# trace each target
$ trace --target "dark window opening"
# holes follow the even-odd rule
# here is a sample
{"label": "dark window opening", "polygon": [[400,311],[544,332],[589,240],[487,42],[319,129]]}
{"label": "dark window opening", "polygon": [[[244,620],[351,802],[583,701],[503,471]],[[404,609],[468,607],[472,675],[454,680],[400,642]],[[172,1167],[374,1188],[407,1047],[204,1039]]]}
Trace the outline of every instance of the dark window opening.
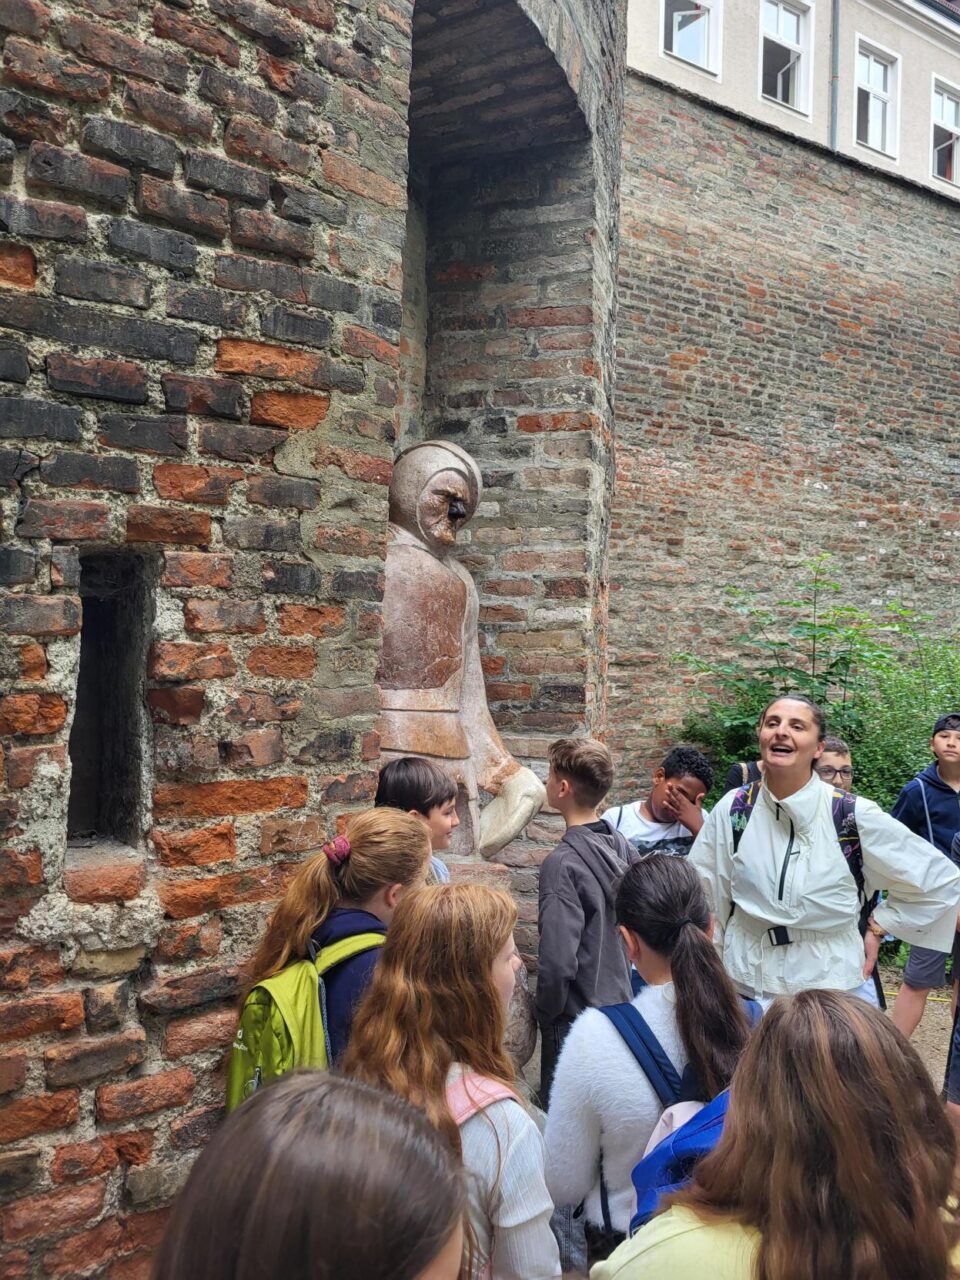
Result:
{"label": "dark window opening", "polygon": [[148,722],[143,709],[143,689],[147,649],[152,625],[152,578],[148,560],[130,554],[97,554],[81,558],[80,592],[83,608],[75,715],[68,746],[72,769],[68,813],[68,839],[109,838],[136,845],[140,836],[142,804],[142,778]]}
{"label": "dark window opening", "polygon": [[798,106],[799,70],[800,54],[769,38],[764,38],[763,43],[762,78],[762,91],[764,96],[794,107]]}

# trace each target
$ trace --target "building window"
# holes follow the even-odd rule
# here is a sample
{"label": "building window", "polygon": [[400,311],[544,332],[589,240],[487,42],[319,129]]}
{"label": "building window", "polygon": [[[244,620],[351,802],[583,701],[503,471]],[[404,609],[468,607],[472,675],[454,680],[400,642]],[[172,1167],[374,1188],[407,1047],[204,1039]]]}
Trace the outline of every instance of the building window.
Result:
{"label": "building window", "polygon": [[783,3],[779,0],[764,0],[761,64],[761,92],[764,97],[799,110],[805,110],[806,45],[808,38],[808,11]]}
{"label": "building window", "polygon": [[872,47],[862,40],[857,41],[856,138],[859,144],[889,155],[896,155],[897,70],[897,60],[895,56]]}
{"label": "building window", "polygon": [[692,0],[663,0],[663,22],[662,26],[663,52],[711,72],[718,72],[719,66],[721,0],[700,0],[699,4]]}
{"label": "building window", "polygon": [[960,178],[960,96],[955,92],[951,92],[939,83],[935,83],[934,90],[933,127],[933,175],[956,184]]}

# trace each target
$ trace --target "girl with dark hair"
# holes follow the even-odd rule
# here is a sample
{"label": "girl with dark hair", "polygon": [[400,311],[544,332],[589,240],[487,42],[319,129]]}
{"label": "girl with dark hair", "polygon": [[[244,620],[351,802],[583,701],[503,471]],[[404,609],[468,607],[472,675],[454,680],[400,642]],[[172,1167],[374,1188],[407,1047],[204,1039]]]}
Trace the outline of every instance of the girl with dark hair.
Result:
{"label": "girl with dark hair", "polygon": [[837,992],[810,991],[774,1003],[748,1044],[735,1074],[723,1133],[715,1149],[697,1164],[691,1184],[672,1198],[669,1207],[591,1273],[591,1280],[844,1280],[953,1280],[960,1274],[951,1258],[960,1236],[956,1182],[957,1141],[925,1068],[915,1051],[882,1013],[861,1001]]}
{"label": "girl with dark hair", "polygon": [[[939,852],[864,797],[837,792],[817,775],[814,767],[824,749],[826,726],[823,711],[804,695],[791,693],[771,701],[758,721],[758,738],[763,768],[763,780],[724,795],[708,816],[691,850],[690,861],[703,879],[716,919],[714,941],[738,990],[761,1001],[815,987],[850,991],[877,1002],[870,978],[883,936],[888,932],[903,940],[946,951],[951,948],[960,894],[960,872]],[[888,893],[865,922],[865,940],[858,929],[860,909],[880,889]]]}
{"label": "girl with dark hair", "polygon": [[152,1280],[434,1280],[458,1280],[462,1273],[465,1194],[461,1172],[448,1147],[418,1110],[379,1090],[319,1073],[295,1073],[258,1092],[225,1122],[199,1157],[176,1204],[154,1264]]}
{"label": "girl with dark hair", "polygon": [[[710,1101],[727,1087],[750,1031],[746,1011],[711,942],[712,922],[701,882],[686,860],[653,853],[633,864],[623,877],[616,898],[616,919],[629,959],[647,984],[632,1001],[680,1075],[690,1064],[702,1102]],[[560,1053],[546,1126],[547,1186],[558,1206],[584,1203],[590,1261],[606,1255],[624,1236],[636,1205],[631,1174],[664,1110],[656,1092],[613,1024],[597,1009],[587,1009],[575,1022]]]}

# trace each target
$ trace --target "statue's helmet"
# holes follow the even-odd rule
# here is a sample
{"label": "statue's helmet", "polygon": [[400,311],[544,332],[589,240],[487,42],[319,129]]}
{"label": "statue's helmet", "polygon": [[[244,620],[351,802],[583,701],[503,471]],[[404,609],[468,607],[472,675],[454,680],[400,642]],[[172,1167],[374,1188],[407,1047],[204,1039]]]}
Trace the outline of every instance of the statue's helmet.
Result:
{"label": "statue's helmet", "polygon": [[389,520],[422,540],[435,550],[445,551],[455,543],[458,532],[473,516],[478,506],[482,490],[481,474],[475,460],[457,444],[441,440],[431,440],[415,444],[402,451],[395,461],[389,494]]}

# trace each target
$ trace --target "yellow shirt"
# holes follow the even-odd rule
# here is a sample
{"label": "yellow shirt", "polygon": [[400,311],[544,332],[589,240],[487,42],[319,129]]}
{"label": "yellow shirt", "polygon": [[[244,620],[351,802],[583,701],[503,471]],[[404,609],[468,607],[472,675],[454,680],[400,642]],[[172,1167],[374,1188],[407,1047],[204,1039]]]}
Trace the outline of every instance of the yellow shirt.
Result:
{"label": "yellow shirt", "polygon": [[756,1230],[735,1222],[706,1222],[687,1208],[674,1207],[656,1218],[616,1249],[611,1256],[591,1269],[590,1280],[689,1280],[753,1280],[755,1255],[760,1237]]}

